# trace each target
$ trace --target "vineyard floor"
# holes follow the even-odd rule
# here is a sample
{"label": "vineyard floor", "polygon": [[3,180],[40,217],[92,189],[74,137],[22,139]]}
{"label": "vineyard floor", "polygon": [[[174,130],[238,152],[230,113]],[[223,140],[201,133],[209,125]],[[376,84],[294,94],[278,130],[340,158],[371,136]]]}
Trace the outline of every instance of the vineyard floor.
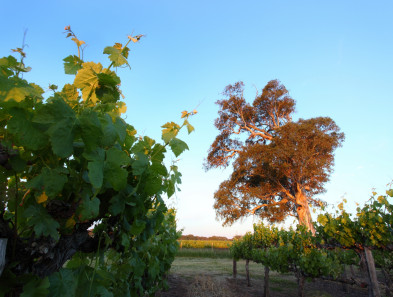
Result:
{"label": "vineyard floor", "polygon": [[[251,287],[247,286],[245,275],[245,261],[239,261],[237,265],[238,274],[237,279],[232,279],[232,260],[228,259],[196,258],[177,257],[173,263],[168,280],[170,289],[165,292],[158,293],[156,297],[236,297],[244,297],[263,296],[263,278],[264,270],[262,266],[255,263],[250,263],[249,267],[251,280]],[[346,293],[340,283],[318,280],[306,282],[305,289],[305,297],[357,297],[368,296],[367,289],[363,289],[355,286],[348,286]],[[286,297],[297,296],[297,282],[293,274],[279,274],[271,271],[270,276],[270,297]]]}

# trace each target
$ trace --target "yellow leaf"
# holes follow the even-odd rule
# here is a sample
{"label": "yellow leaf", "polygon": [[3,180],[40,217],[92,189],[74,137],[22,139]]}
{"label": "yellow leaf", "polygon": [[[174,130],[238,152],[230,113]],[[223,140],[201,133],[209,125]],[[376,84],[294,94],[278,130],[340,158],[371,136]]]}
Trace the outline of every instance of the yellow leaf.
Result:
{"label": "yellow leaf", "polygon": [[76,222],[74,219],[74,216],[73,216],[67,220],[66,223],[65,227],[68,228],[73,228],[75,226]]}
{"label": "yellow leaf", "polygon": [[197,110],[194,109],[193,112],[193,114],[197,114]]}
{"label": "yellow leaf", "polygon": [[115,43],[115,45],[113,47],[119,50],[122,50],[122,44],[120,43]]}
{"label": "yellow leaf", "polygon": [[40,196],[36,197],[37,204],[38,202],[39,204],[44,202],[47,201],[48,197],[44,191]]}
{"label": "yellow leaf", "polygon": [[123,102],[119,102],[118,104],[118,108],[119,114],[122,114],[126,112],[127,111],[127,107],[125,103]]}
{"label": "yellow leaf", "polygon": [[183,118],[187,116],[188,114],[188,112],[186,111],[182,111],[182,115],[181,118]]}
{"label": "yellow leaf", "polygon": [[85,42],[76,38],[77,37],[73,37],[72,39],[77,45],[79,47],[83,44],[85,44]]}

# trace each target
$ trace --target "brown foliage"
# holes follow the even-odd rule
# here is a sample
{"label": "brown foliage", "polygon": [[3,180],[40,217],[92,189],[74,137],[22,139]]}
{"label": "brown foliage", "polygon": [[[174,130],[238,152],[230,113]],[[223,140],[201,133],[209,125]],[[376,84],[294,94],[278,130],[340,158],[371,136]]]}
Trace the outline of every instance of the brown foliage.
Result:
{"label": "brown foliage", "polygon": [[216,102],[220,107],[219,116],[215,123],[220,132],[210,148],[206,161],[205,168],[227,167],[234,158],[233,172],[229,179],[223,182],[215,194],[215,207],[217,216],[224,220],[224,224],[231,224],[237,220],[251,214],[273,221],[281,221],[288,215],[297,216],[299,220],[311,229],[311,218],[309,214],[308,203],[319,207],[320,201],[312,196],[324,192],[324,184],[329,178],[334,162],[334,150],[344,141],[344,134],[339,132],[338,126],[329,117],[321,117],[291,122],[291,116],[295,108],[295,102],[288,94],[288,90],[276,80],[268,82],[261,95],[256,97],[252,105],[248,104],[243,97],[243,83],[227,86],[223,94],[229,98]]}

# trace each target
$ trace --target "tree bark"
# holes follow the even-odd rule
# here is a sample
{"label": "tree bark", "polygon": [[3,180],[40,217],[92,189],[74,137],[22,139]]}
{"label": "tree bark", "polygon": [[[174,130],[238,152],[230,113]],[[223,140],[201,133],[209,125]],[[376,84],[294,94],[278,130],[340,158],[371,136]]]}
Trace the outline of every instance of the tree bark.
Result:
{"label": "tree bark", "polygon": [[310,211],[308,203],[308,197],[304,194],[299,185],[297,185],[297,191],[295,196],[296,202],[296,209],[298,217],[299,223],[304,226],[315,235],[315,230],[313,225]]}
{"label": "tree bark", "polygon": [[233,278],[236,279],[237,277],[237,262],[234,258],[233,260]]}
{"label": "tree bark", "polygon": [[305,277],[299,272],[297,273],[298,283],[298,297],[304,297],[304,291],[305,281]]}
{"label": "tree bark", "polygon": [[268,266],[265,266],[264,284],[264,297],[268,297],[270,296],[269,281],[269,272],[270,270]]}
{"label": "tree bark", "polygon": [[246,274],[247,286],[249,287],[251,286],[250,282],[249,269],[249,261],[247,258],[245,266]]}

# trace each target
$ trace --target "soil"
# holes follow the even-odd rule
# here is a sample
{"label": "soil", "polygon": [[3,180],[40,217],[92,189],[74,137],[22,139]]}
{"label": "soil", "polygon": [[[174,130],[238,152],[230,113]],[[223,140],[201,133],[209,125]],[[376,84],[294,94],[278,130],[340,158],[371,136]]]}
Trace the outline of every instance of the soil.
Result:
{"label": "soil", "polygon": [[[349,285],[347,287],[347,291],[345,291],[343,285],[335,282],[320,280],[314,280],[305,284],[304,297],[328,297],[332,296],[343,297],[368,297],[368,289]],[[259,280],[251,280],[251,287],[248,287],[245,279],[234,279],[230,277],[224,277],[219,280],[224,282],[231,292],[231,296],[250,297],[259,296],[263,296],[264,292],[263,287],[263,281]],[[193,285],[194,280],[180,275],[172,274],[168,277],[169,291],[158,293],[156,297],[180,297],[197,296],[202,297],[219,296],[219,295],[203,293],[207,295],[197,294],[190,295],[189,287]],[[285,297],[298,296],[297,286],[289,285],[285,286],[285,283],[279,285],[271,284],[270,295],[272,297]]]}

